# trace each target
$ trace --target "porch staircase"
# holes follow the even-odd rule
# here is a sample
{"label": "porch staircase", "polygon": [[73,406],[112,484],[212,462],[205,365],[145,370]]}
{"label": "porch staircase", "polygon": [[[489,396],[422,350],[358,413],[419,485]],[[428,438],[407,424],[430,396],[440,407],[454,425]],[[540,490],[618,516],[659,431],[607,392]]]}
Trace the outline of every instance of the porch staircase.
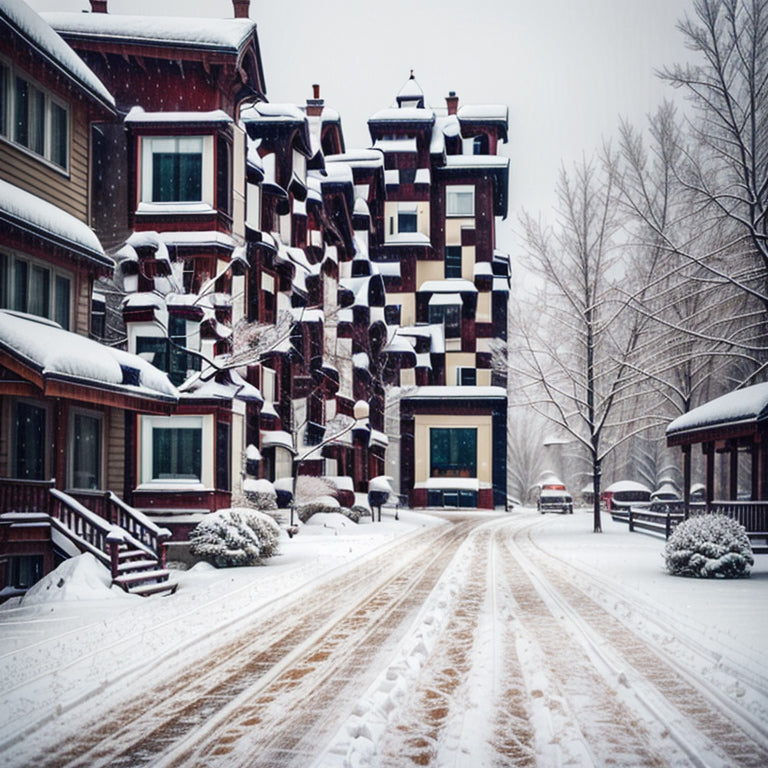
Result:
{"label": "porch staircase", "polygon": [[51,482],[29,482],[0,479],[0,524],[4,530],[5,547],[11,547],[13,526],[20,528],[33,524],[50,526],[50,538],[55,549],[67,556],[89,552],[110,570],[113,584],[132,594],[143,596],[173,594],[179,586],[164,565],[165,542],[171,535],[169,530],[159,527],[141,512],[132,508],[112,492],[73,495],[56,489]]}

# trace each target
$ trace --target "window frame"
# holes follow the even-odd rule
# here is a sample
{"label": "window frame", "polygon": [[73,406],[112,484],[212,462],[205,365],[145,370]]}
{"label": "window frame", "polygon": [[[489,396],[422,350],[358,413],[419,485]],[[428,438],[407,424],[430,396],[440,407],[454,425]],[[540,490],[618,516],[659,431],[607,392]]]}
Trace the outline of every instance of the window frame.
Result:
{"label": "window frame", "polygon": [[[105,443],[104,426],[104,416],[102,412],[79,408],[71,408],[69,416],[68,439],[69,455],[70,459],[67,463],[67,474],[68,486],[73,489],[82,490],[96,490],[101,489],[104,483],[104,447]],[[77,484],[76,479],[77,438],[75,429],[77,417],[95,420],[98,425],[98,433],[96,485],[88,486]]]}
{"label": "window frame", "polygon": [[[446,217],[451,218],[475,218],[475,189],[474,185],[447,185],[445,197]],[[462,205],[458,202],[464,198],[471,199],[471,205]]]}
{"label": "window frame", "polygon": [[[214,208],[214,136],[210,134],[164,134],[139,136],[140,176],[138,186],[138,197],[139,211],[143,208],[167,208],[183,206],[198,206],[202,204]],[[154,200],[154,157],[163,148],[165,154],[194,154],[190,152],[182,153],[182,143],[200,142],[200,200]],[[176,151],[169,151],[172,147]]]}
{"label": "window frame", "polygon": [[[445,338],[461,338],[462,314],[462,307],[457,304],[438,304],[434,305],[430,305],[428,309],[430,324],[443,325]],[[450,313],[451,317],[447,317]],[[453,317],[454,313],[457,316]]]}
{"label": "window frame", "polygon": [[[49,263],[14,251],[1,250],[0,255],[0,307],[53,320],[66,330],[71,330],[73,325],[73,291],[74,275],[55,268]],[[47,274],[47,295],[45,299],[47,309],[45,313],[32,311],[33,275]],[[65,282],[67,286],[66,323],[62,323],[60,289]],[[23,297],[17,295],[22,278],[24,284]]]}
{"label": "window frame", "polygon": [[[56,95],[7,59],[0,58],[0,140],[7,142],[19,150],[30,154],[58,172],[69,176],[71,162],[72,116],[70,104]],[[33,101],[37,101],[37,106],[40,111],[37,140],[31,135]],[[20,121],[19,116],[21,91],[20,82],[27,94],[24,106],[26,113],[24,121]],[[39,100],[29,98],[35,94],[39,94]],[[60,157],[63,150],[64,158]],[[56,118],[64,116],[62,120]]]}
{"label": "window frame", "polygon": [[[140,446],[141,447],[139,489],[172,488],[202,489],[212,487],[205,458],[210,436],[209,418],[202,415],[192,415],[152,416],[142,415],[140,425]],[[180,430],[182,429],[197,429],[200,434],[200,459],[199,476],[154,477],[154,430]]]}
{"label": "window frame", "polygon": [[[478,427],[445,427],[431,427],[429,431],[429,467],[430,477],[454,477],[477,478],[478,462]],[[447,450],[448,460],[437,464],[435,455],[440,449],[438,438],[444,438],[448,441]],[[464,438],[471,439],[474,449],[471,461],[459,460],[460,452],[466,450],[463,444]],[[467,446],[467,450],[473,446]]]}
{"label": "window frame", "polygon": [[[52,426],[51,417],[51,405],[45,402],[27,398],[17,398],[12,401],[9,429],[10,443],[12,447],[10,458],[12,474],[15,478],[30,480],[48,480],[51,471],[50,438]],[[18,429],[19,421],[19,406],[31,407],[43,412],[43,435],[41,440],[38,444],[42,444],[42,470],[39,477],[21,476],[18,470],[21,455],[19,448],[27,443],[19,439]]]}
{"label": "window frame", "polygon": [[445,279],[462,278],[463,261],[462,254],[462,246],[458,245],[450,246],[446,245],[444,251],[444,275]]}

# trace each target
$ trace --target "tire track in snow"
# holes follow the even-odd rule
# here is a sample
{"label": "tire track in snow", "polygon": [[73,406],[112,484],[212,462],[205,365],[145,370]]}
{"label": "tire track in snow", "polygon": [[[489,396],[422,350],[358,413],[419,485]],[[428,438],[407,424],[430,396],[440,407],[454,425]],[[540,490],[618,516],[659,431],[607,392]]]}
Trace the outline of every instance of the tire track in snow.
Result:
{"label": "tire track in snow", "polygon": [[450,599],[450,613],[407,700],[389,720],[386,731],[370,764],[382,768],[400,768],[404,765],[477,766],[521,767],[534,765],[533,734],[528,717],[527,698],[514,651],[514,639],[500,605],[505,602],[499,593],[497,554],[498,527],[507,520],[500,520],[475,530],[449,575],[458,585]]}
{"label": "tire track in snow", "polygon": [[[151,665],[145,671],[142,692],[111,711],[102,712],[91,721],[87,719],[94,707],[88,705],[99,701],[99,689],[95,688],[92,701],[79,703],[62,720],[55,716],[37,724],[25,735],[25,739],[40,739],[41,751],[35,758],[35,766],[130,766],[153,765],[157,754],[199,727],[254,681],[266,680],[283,666],[289,668],[296,653],[306,645],[319,626],[346,610],[351,611],[359,603],[361,594],[374,595],[378,588],[395,578],[402,565],[401,559],[389,547],[365,559],[353,570],[359,589],[350,589],[350,572],[324,581],[323,589],[302,590],[286,599],[283,609],[264,618],[255,615],[240,617],[228,641],[210,656],[208,646],[212,629],[209,623],[199,636],[206,648],[197,650],[193,641],[184,646],[185,669],[172,679],[164,679],[162,685],[152,686],[147,673]],[[400,544],[426,552],[452,533],[442,527],[426,530]],[[12,761],[13,749],[8,749],[2,757]]]}
{"label": "tire track in snow", "polygon": [[517,534],[512,530],[505,544],[505,576],[514,600],[512,611],[518,623],[518,648],[531,699],[532,716],[536,726],[538,755],[543,765],[642,765],[646,768],[687,764],[667,749],[660,752],[656,749],[655,736],[637,721],[636,713],[616,695],[616,688],[607,681],[581,643],[575,643],[566,616],[542,598],[540,592],[547,589],[546,583],[532,579],[531,565],[511,540]]}
{"label": "tire track in snow", "polygon": [[152,764],[157,767],[226,765],[227,767],[253,765],[255,754],[260,768],[282,768],[293,765],[305,768],[338,726],[338,720],[350,711],[359,695],[359,687],[371,674],[373,649],[386,645],[416,609],[420,607],[476,521],[467,520],[453,525],[435,540],[424,555],[360,603],[355,610],[335,619],[319,633],[318,642],[309,644],[292,662],[289,668],[276,675],[267,686],[252,686],[222,709],[206,726],[203,733],[195,733],[188,743],[179,744],[166,758]]}
{"label": "tire track in snow", "polygon": [[[648,712],[666,726],[664,735],[676,740],[693,765],[736,765],[742,768],[761,768],[768,764],[768,750],[765,746],[765,731],[748,734],[713,702],[713,697],[704,691],[701,681],[683,673],[678,665],[657,653],[655,648],[603,608],[562,573],[565,561],[559,560],[555,569],[552,564],[552,558],[533,543],[529,526],[514,534],[515,544],[526,559],[531,570],[538,570],[544,580],[537,585],[552,598],[563,613],[576,618],[576,634],[583,644],[591,644],[603,661],[610,677],[618,681],[620,686],[632,690]],[[583,629],[578,629],[578,622],[583,622]]]}
{"label": "tire track in snow", "polygon": [[[581,564],[565,560],[560,556],[542,548],[532,534],[543,522],[528,529],[527,544],[556,569],[568,568],[574,579],[574,583],[587,595],[636,633],[642,635],[655,649],[678,669],[684,667],[710,695],[762,741],[768,744],[768,679],[754,668],[758,660],[740,650],[727,649],[727,638],[718,638],[718,642],[726,641],[727,659],[719,651],[715,653],[707,643],[695,640],[696,629],[703,630],[700,626],[688,625],[683,633],[678,626],[682,618],[635,593],[629,597],[609,579]],[[641,620],[632,622],[641,613]]]}

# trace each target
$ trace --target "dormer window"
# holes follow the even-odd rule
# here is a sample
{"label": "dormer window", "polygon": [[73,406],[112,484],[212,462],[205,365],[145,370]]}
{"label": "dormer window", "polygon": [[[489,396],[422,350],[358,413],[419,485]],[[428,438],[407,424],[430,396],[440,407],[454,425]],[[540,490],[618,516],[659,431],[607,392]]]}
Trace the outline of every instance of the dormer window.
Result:
{"label": "dormer window", "polygon": [[140,193],[141,203],[203,203],[213,206],[213,136],[182,136],[180,137],[142,137],[141,142],[142,157]]}

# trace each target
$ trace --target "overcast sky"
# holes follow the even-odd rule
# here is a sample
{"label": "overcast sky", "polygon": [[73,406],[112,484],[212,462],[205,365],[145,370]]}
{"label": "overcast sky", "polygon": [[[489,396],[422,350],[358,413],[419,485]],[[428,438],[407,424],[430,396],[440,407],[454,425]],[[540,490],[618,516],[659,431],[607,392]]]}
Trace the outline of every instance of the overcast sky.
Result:
{"label": "overcast sky", "polygon": [[[312,83],[319,83],[326,104],[340,111],[348,149],[368,145],[367,118],[376,111],[390,105],[413,69],[430,106],[444,106],[446,93],[454,89],[462,103],[505,103],[510,109],[510,142],[503,150],[511,159],[510,216],[503,229],[513,225],[521,208],[548,215],[560,162],[569,165],[584,154],[591,155],[604,138],[614,136],[620,115],[639,125],[671,91],[655,76],[655,69],[683,60],[687,53],[675,24],[692,6],[692,0],[391,0],[385,3],[362,0],[252,0],[250,15],[257,23],[269,101],[302,103],[312,94]],[[109,12],[177,16],[232,17],[232,0],[109,0]],[[89,9],[88,0],[28,0],[37,11]]]}

